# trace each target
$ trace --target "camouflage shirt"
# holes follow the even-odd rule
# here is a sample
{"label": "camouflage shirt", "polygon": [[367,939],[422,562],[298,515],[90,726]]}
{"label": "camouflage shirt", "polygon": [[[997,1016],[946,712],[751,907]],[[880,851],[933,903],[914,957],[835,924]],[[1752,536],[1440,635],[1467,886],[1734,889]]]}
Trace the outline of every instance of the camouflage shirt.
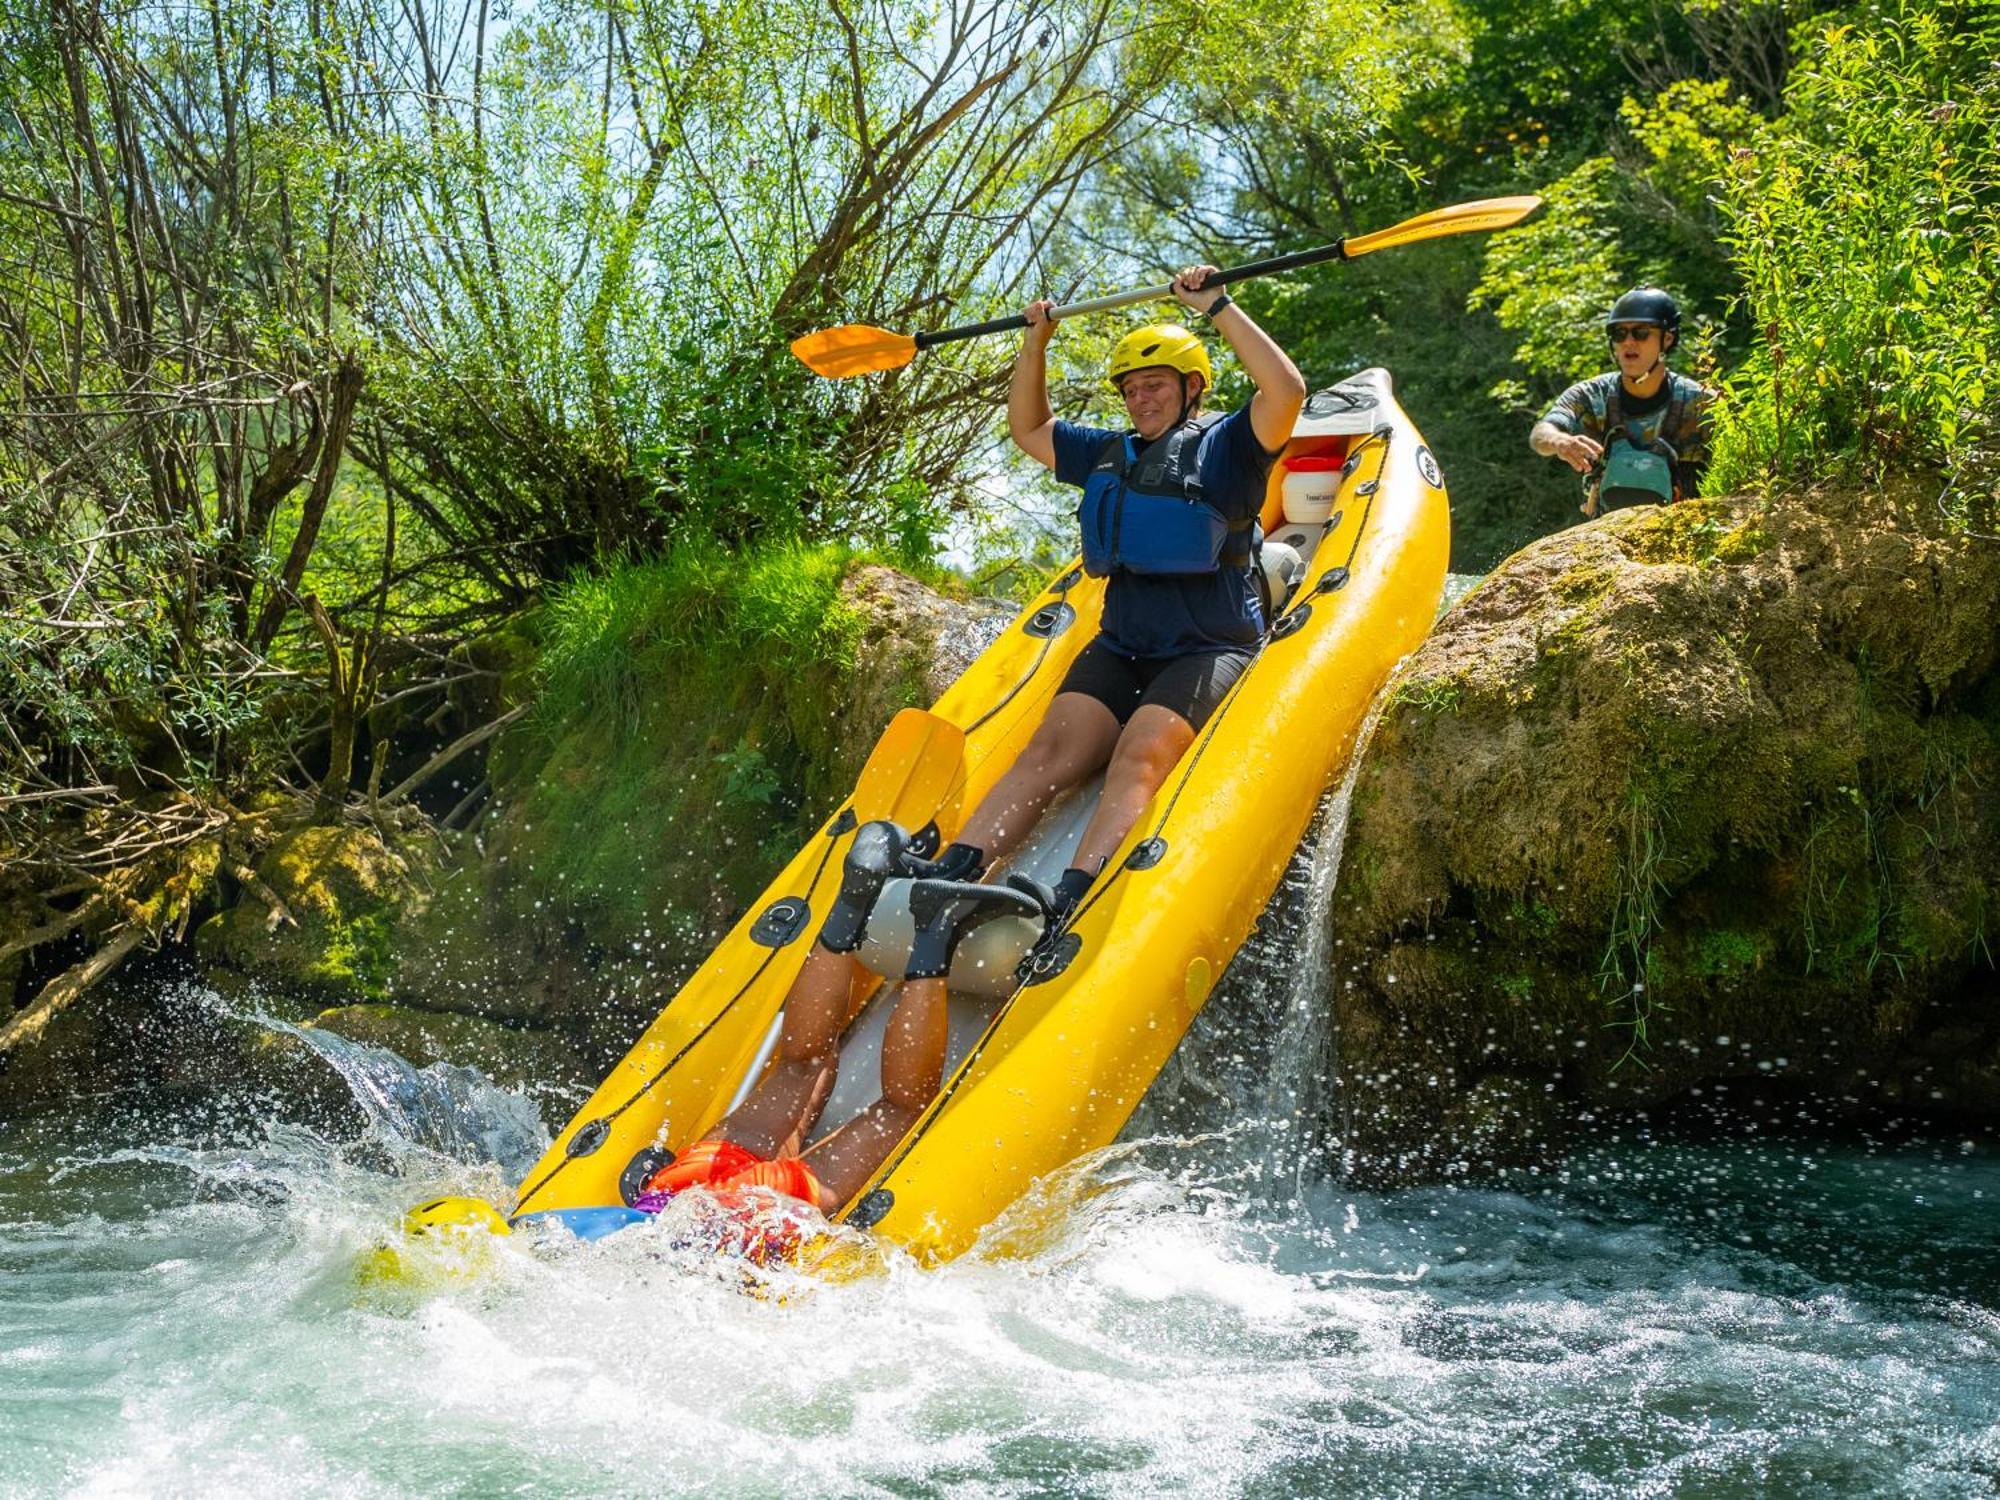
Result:
{"label": "camouflage shirt", "polygon": [[1603,444],[1610,422],[1608,413],[1615,393],[1620,416],[1631,441],[1642,447],[1662,440],[1674,451],[1676,483],[1680,497],[1692,496],[1708,460],[1710,391],[1692,379],[1671,370],[1655,396],[1642,400],[1620,389],[1621,376],[1615,370],[1572,385],[1559,396],[1543,419],[1565,432],[1585,436]]}

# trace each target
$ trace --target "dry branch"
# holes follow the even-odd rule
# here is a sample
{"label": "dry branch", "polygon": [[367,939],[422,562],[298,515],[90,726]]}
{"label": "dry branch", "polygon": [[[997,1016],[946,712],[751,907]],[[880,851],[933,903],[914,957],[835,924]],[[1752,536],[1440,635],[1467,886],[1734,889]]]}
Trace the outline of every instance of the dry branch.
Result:
{"label": "dry branch", "polygon": [[503,714],[494,720],[462,736],[440,751],[381,799],[381,806],[392,806],[424,783],[463,753],[490,738],[526,713],[530,705],[523,704]]}
{"label": "dry branch", "polygon": [[0,1058],[39,1040],[53,1019],[66,1007],[121,964],[146,935],[142,924],[132,923],[119,928],[96,952],[47,984],[29,1005],[0,1028]]}
{"label": "dry branch", "polygon": [[275,931],[280,925],[295,927],[299,926],[297,919],[280,896],[274,891],[247,865],[237,864],[232,867],[231,873],[238,882],[265,904],[268,910],[266,932]]}
{"label": "dry branch", "polygon": [[0,943],[0,962],[63,936],[88,921],[101,906],[103,899],[101,893],[80,904],[76,909],[4,943]]}

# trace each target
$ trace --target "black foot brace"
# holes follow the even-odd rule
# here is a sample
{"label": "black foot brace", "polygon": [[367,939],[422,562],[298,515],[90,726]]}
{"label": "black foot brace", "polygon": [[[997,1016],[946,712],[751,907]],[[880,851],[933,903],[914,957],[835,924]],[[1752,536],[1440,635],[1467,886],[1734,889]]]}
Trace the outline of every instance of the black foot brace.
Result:
{"label": "black foot brace", "polygon": [[955,841],[934,858],[927,859],[906,856],[904,860],[905,872],[913,878],[953,881],[977,881],[985,870],[986,857],[982,849]]}
{"label": "black foot brace", "polygon": [[1041,904],[1044,914],[1044,928],[1023,964],[1023,972],[1039,968],[1053,955],[1070,921],[1096,877],[1074,866],[1065,870],[1054,887],[1047,886],[1020,875],[1009,875],[1009,883],[1030,894]]}
{"label": "black foot brace", "polygon": [[873,821],[862,825],[855,835],[844,862],[841,889],[820,930],[819,942],[834,953],[851,953],[861,945],[868,918],[886,881],[905,874],[904,860],[912,838],[892,821]]}
{"label": "black foot brace", "polygon": [[1011,886],[928,879],[912,883],[909,904],[918,929],[905,973],[905,979],[944,978],[949,972],[954,954],[963,939],[985,923],[1007,915],[1043,918],[1045,908],[1032,896]]}

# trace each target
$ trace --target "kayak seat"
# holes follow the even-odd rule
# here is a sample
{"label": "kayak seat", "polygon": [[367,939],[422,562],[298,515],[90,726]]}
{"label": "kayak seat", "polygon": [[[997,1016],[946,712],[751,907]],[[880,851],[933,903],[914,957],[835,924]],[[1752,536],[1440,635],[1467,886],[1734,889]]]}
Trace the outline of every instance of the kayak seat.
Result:
{"label": "kayak seat", "polygon": [[[817,1141],[857,1115],[880,1096],[880,1045],[901,986],[901,959],[889,957],[883,966],[895,970],[850,1025],[842,1040],[836,1081],[811,1138]],[[1051,887],[1060,876],[1098,803],[1103,784],[1101,775],[1054,802],[1016,855],[988,875],[991,880],[1018,873]],[[945,1073],[948,1078],[978,1041],[1015,988],[1012,973],[975,973],[967,983],[957,962],[947,982],[949,1027]],[[1039,924],[1008,916],[990,924],[990,929],[1016,921],[1039,932]],[[868,966],[873,946],[872,935],[854,955]],[[893,899],[897,882],[889,883],[877,908]],[[906,894],[902,902],[902,921],[910,922]],[[973,946],[970,942],[961,951],[962,959]]]}
{"label": "kayak seat", "polygon": [[1261,572],[1261,593],[1267,621],[1272,618],[1282,609],[1304,576],[1306,568],[1305,559],[1293,544],[1268,537],[1259,548],[1258,561]]}
{"label": "kayak seat", "polygon": [[[1283,458],[1272,469],[1260,518],[1264,533],[1260,550],[1261,588],[1268,620],[1276,616],[1296,591],[1328,529],[1339,521],[1338,492],[1346,472],[1342,465],[1349,453],[1348,423],[1320,421],[1312,423],[1310,432],[1297,431]],[[1344,394],[1323,395],[1314,399],[1338,412],[1345,412]]]}

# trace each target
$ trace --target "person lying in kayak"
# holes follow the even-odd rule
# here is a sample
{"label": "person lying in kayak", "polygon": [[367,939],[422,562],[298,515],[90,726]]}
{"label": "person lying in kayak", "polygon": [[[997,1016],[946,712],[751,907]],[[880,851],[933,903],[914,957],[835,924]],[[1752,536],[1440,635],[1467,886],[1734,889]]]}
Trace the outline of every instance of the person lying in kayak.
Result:
{"label": "person lying in kayak", "polygon": [[[945,979],[958,944],[984,921],[1013,910],[1040,912],[1051,934],[1061,928],[1191,744],[1197,732],[1253,658],[1266,624],[1254,576],[1256,529],[1270,463],[1288,438],[1307,394],[1304,379],[1286,353],[1220,289],[1204,289],[1214,266],[1188,267],[1173,281],[1175,295],[1223,336],[1256,389],[1249,405],[1220,416],[1201,410],[1214,374],[1204,343],[1181,325],[1147,324],[1116,345],[1107,371],[1132,425],[1123,431],[1058,420],[1049,401],[1045,357],[1056,328],[1046,299],[1026,308],[1028,330],[1013,369],[1007,414],[1014,443],[1084,495],[1079,509],[1086,571],[1107,579],[1099,635],[1076,659],[1031,741],[940,856],[924,859],[895,824],[871,823],[857,831],[844,868],[842,891],[787,998],[779,1047],[764,1081],[707,1139],[690,1147],[645,1185],[658,1196],[692,1185],[773,1188],[833,1212],[865,1183],[940,1090],[948,1036]],[[801,1147],[833,1087],[868,913],[885,882],[914,877],[909,900],[918,931],[882,1047],[882,1094],[874,1105],[801,1157]],[[1100,802],[1053,892],[1026,883],[979,884],[987,868],[1015,851],[1053,800],[1101,770],[1106,776]]]}

